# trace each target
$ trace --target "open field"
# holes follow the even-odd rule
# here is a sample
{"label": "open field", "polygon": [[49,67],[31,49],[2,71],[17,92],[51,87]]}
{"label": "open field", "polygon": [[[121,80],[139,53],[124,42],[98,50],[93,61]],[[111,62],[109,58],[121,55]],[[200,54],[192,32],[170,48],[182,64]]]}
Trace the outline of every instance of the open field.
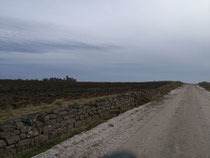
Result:
{"label": "open field", "polygon": [[0,109],[14,108],[13,109],[19,108],[26,107],[30,105],[36,106],[42,104],[49,104],[53,102],[58,99],[74,100],[83,98],[87,98],[103,96],[115,94],[125,93],[131,91],[142,91],[142,92],[158,88],[165,85],[169,84],[174,82],[156,82],[134,83],[108,83],[86,82],[80,82],[74,83],[66,81],[54,81],[49,82],[41,81],[34,81],[12,80],[0,80]]}
{"label": "open field", "polygon": [[[111,83],[89,82],[77,82],[73,83],[65,80],[57,81],[20,80],[0,80],[0,121],[2,121],[22,116],[29,114],[37,113],[42,111],[46,111],[51,109],[64,108],[70,104],[89,102],[98,98],[110,96],[118,94],[130,92],[132,91],[141,93],[140,102],[144,103],[151,100],[150,98],[154,90],[156,90],[161,87],[169,85],[180,85],[180,82],[172,82],[168,81],[156,82],[129,83]],[[162,93],[161,88],[159,93]]]}

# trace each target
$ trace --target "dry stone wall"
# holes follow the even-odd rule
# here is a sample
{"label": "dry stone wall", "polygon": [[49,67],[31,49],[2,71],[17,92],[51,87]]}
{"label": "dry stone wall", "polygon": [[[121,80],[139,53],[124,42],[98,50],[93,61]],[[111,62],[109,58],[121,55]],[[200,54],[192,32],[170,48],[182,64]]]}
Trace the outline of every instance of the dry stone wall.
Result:
{"label": "dry stone wall", "polygon": [[67,108],[62,110],[54,110],[33,115],[4,122],[0,124],[0,157],[14,157],[18,154],[47,143],[62,135],[72,132],[74,130],[87,126],[101,118],[108,117],[111,112],[116,111],[123,110],[127,110],[132,108],[136,106],[135,97],[135,93],[128,93],[126,94],[122,94],[111,97],[104,98],[98,99],[93,102],[86,104],[79,104],[71,105]]}

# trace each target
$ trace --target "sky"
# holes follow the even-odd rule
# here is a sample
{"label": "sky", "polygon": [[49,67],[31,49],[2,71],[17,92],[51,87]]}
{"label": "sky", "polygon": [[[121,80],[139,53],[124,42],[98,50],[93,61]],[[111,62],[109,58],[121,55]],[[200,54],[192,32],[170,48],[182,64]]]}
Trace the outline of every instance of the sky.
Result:
{"label": "sky", "polygon": [[210,81],[210,1],[206,0],[116,0],[17,0],[0,0],[0,79],[14,79],[18,78],[29,79],[41,79],[47,77],[63,77],[67,75],[75,78],[80,81],[126,81],[130,82],[135,81],[179,80],[185,82],[189,82]]}

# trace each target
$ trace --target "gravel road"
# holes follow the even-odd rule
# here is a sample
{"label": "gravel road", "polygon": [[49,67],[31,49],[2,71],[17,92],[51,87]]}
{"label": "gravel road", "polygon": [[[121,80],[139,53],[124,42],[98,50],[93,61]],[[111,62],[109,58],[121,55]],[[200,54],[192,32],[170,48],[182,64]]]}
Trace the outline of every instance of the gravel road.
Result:
{"label": "gravel road", "polygon": [[138,158],[209,158],[210,156],[210,93],[195,85],[186,84],[180,88],[172,91],[160,101],[152,102],[131,110],[122,114],[117,117],[112,119],[107,122],[102,124],[91,130],[75,136],[55,146],[51,149],[34,157],[35,158],[95,158],[115,152],[127,151],[133,154]]}
{"label": "gravel road", "polygon": [[194,85],[185,85],[176,96],[173,97],[166,102],[164,108],[155,114],[143,127],[139,129],[137,133],[130,138],[127,142],[120,146],[120,150],[125,149],[134,153],[137,157],[148,158],[209,158],[210,156],[210,93]]}

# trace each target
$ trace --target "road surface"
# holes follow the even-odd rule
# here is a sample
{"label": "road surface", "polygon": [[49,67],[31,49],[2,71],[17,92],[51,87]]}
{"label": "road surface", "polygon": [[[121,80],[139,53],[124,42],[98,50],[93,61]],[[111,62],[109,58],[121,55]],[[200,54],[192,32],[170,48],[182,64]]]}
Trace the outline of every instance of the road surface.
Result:
{"label": "road surface", "polygon": [[125,143],[121,145],[120,150],[124,149],[133,153],[138,157],[143,158],[210,158],[210,96],[208,92],[202,89],[195,85],[186,85],[180,90],[179,94],[164,103],[165,107],[155,114],[144,126],[139,129],[137,133],[133,136]]}
{"label": "road surface", "polygon": [[91,130],[75,136],[55,146],[49,150],[34,157],[36,158],[96,158],[118,152],[126,151],[133,154],[138,158],[210,158],[210,93],[201,88],[196,85],[187,84],[175,90],[174,90],[161,101],[149,103],[128,111]]}

